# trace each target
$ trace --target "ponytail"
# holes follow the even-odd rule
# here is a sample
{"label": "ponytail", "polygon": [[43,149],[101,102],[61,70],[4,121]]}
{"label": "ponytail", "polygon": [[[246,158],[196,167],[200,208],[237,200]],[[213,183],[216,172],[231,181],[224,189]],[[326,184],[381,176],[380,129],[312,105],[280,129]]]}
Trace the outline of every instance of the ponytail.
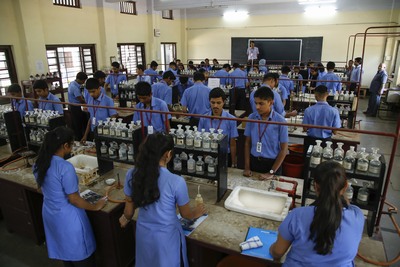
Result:
{"label": "ponytail", "polygon": [[346,176],[344,168],[339,163],[331,161],[327,161],[317,166],[314,173],[314,180],[319,189],[319,193],[315,202],[315,211],[313,220],[310,226],[310,234],[309,239],[315,242],[314,250],[321,255],[326,255],[331,253],[333,248],[337,229],[339,228],[342,220],[342,211],[343,207],[347,207],[347,203],[341,194],[341,190],[346,187]]}
{"label": "ponytail", "polygon": [[73,131],[69,128],[62,126],[55,129],[46,133],[38,154],[38,157],[34,166],[33,169],[34,174],[36,174],[36,178],[37,184],[41,187],[44,181],[47,171],[50,166],[52,157],[63,144],[68,143],[72,143],[74,139],[73,135]]}
{"label": "ponytail", "polygon": [[136,207],[143,207],[152,203],[158,200],[160,196],[158,185],[159,171],[159,163],[162,156],[169,150],[173,150],[174,144],[172,137],[170,135],[166,135],[162,133],[155,133],[147,136],[146,140],[141,144],[135,166],[135,170],[132,174],[131,186],[133,190],[131,196]]}

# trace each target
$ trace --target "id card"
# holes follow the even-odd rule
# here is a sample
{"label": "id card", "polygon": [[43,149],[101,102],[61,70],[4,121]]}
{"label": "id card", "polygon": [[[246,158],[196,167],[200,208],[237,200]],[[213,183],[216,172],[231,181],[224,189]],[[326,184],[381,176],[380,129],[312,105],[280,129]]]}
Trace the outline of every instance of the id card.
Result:
{"label": "id card", "polygon": [[96,117],[93,117],[92,120],[92,125],[96,125]]}
{"label": "id card", "polygon": [[153,132],[153,126],[149,125],[148,127],[147,125],[147,133],[149,134],[153,134],[154,130]]}
{"label": "id card", "polygon": [[114,84],[114,90],[117,90],[117,84]]}
{"label": "id card", "polygon": [[261,153],[262,151],[262,143],[261,142],[257,142],[256,151],[257,152]]}

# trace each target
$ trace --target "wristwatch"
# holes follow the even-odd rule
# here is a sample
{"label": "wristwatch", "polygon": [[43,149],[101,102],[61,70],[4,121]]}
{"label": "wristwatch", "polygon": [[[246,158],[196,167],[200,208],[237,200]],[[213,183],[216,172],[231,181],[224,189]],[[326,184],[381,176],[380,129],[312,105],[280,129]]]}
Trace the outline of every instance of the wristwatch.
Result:
{"label": "wristwatch", "polygon": [[273,175],[275,174],[275,171],[271,169],[269,172],[272,176]]}

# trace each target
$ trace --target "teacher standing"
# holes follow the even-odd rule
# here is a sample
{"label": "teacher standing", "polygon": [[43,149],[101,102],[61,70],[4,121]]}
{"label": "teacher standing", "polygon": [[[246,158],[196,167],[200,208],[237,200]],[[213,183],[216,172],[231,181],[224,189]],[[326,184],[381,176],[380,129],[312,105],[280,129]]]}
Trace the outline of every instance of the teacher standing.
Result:
{"label": "teacher standing", "polygon": [[254,66],[252,65],[258,63],[258,59],[259,51],[257,47],[255,47],[255,45],[254,41],[250,41],[250,45],[247,50],[248,61],[248,65]]}

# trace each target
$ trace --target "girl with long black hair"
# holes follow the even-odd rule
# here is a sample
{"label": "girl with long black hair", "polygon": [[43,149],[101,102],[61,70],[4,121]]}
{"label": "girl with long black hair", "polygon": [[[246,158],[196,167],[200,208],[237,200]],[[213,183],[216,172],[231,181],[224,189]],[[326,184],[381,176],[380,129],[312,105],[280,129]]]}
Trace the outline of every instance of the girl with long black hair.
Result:
{"label": "girl with long black hair", "polygon": [[102,209],[106,203],[106,199],[101,199],[95,204],[91,204],[79,196],[78,179],[73,165],[63,158],[71,152],[74,140],[73,131],[65,127],[59,127],[46,134],[33,170],[36,181],[43,194],[44,198],[42,212],[49,258],[62,260],[65,267],[91,267],[95,266],[95,260],[94,253],[96,246],[93,232],[85,210],[89,210],[96,211]]}
{"label": "girl with long black hair", "polygon": [[354,262],[362,236],[364,221],[364,216],[360,209],[356,206],[350,204],[344,195],[348,185],[344,168],[338,163],[331,161],[321,163],[315,170],[314,175],[315,188],[317,196],[316,201],[310,206],[297,208],[291,211],[279,227],[279,233],[277,241],[270,248],[270,254],[277,260],[281,258],[292,245],[283,266],[338,266],[342,267],[349,266],[354,266]]}
{"label": "girl with long black hair", "polygon": [[135,168],[128,171],[125,182],[124,192],[126,196],[126,200],[124,212],[120,219],[121,227],[125,227],[132,218],[136,208],[139,208],[139,213],[136,225],[136,250],[135,267],[178,267],[183,266],[188,267],[185,239],[181,225],[176,214],[176,207],[178,207],[180,213],[183,218],[190,219],[194,219],[199,217],[205,213],[204,205],[197,206],[193,211],[190,206],[187,186],[183,178],[168,171],[167,165],[173,156],[174,143],[171,136],[159,133],[149,135],[140,148]]}

